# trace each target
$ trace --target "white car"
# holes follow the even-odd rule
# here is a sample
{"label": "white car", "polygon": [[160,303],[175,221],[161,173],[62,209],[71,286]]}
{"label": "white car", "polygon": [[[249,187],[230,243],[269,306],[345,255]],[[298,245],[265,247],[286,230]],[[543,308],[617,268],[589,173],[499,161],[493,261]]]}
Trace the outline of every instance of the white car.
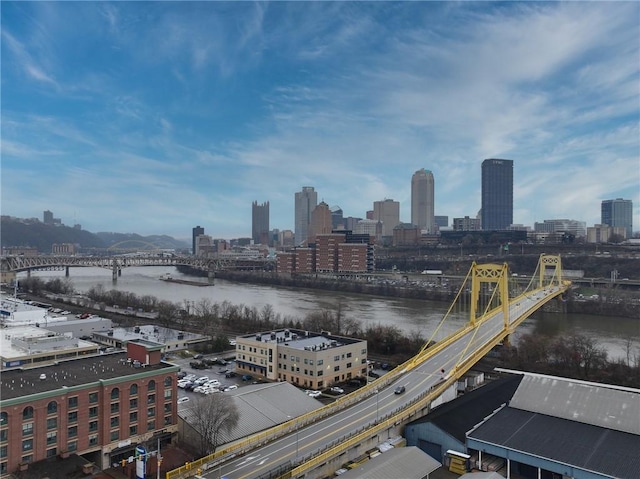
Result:
{"label": "white car", "polygon": [[335,394],[344,394],[345,390],[339,387],[335,386],[333,387],[331,387],[330,391]]}
{"label": "white car", "polygon": [[225,392],[233,390],[238,389],[238,386],[236,385],[230,385],[226,387],[222,390]]}
{"label": "white car", "polygon": [[219,393],[220,391],[220,389],[216,388],[207,388],[204,392],[205,395],[213,394],[215,393]]}
{"label": "white car", "polygon": [[189,401],[191,399],[188,397],[181,397],[177,400],[177,404],[181,404]]}
{"label": "white car", "polygon": [[311,390],[307,392],[308,396],[313,397],[311,398],[316,398],[322,395],[321,391],[315,390]]}

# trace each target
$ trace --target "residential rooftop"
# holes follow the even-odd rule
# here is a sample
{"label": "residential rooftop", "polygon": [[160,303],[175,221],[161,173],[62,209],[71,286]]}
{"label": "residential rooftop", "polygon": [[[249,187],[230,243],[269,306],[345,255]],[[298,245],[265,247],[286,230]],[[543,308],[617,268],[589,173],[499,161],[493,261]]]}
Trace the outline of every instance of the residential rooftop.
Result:
{"label": "residential rooftop", "polygon": [[58,362],[52,365],[25,369],[21,368],[3,371],[0,380],[0,396],[3,402],[12,399],[77,386],[88,385],[106,380],[115,379],[150,371],[159,371],[169,368],[177,368],[177,366],[163,362],[153,365],[145,365],[129,360],[125,352],[115,352]]}

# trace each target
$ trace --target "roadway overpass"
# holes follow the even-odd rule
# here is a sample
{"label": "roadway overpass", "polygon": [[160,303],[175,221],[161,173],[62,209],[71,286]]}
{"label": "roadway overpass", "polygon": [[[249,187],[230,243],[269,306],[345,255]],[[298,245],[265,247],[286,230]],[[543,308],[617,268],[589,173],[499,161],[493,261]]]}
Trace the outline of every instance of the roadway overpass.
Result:
{"label": "roadway overpass", "polygon": [[[173,479],[194,476],[199,469],[204,477],[233,479],[323,477],[339,468],[339,464],[359,454],[361,450],[386,439],[392,432],[400,431],[403,425],[428,413],[434,401],[460,378],[481,358],[510,334],[537,309],[566,291],[571,282],[562,280],[560,256],[541,255],[536,273],[525,290],[510,283],[507,265],[473,265],[460,289],[461,293],[469,280],[472,294],[468,325],[435,344],[430,340],[416,356],[379,379],[331,404],[305,415],[227,446],[212,454],[167,473],[166,478]],[[461,296],[460,292],[440,324],[444,323]],[[402,394],[395,394],[394,389],[402,384],[407,390]],[[436,337],[439,326],[431,337]]]}

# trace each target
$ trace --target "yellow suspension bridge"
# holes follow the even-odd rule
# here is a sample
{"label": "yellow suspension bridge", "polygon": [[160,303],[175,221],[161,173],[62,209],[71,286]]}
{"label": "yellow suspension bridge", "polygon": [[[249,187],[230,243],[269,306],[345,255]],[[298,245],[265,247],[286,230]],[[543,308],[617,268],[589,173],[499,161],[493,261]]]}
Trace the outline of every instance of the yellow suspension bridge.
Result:
{"label": "yellow suspension bridge", "polygon": [[[531,314],[548,302],[563,295],[572,283],[562,280],[561,256],[542,254],[535,272],[526,284],[518,277],[510,276],[507,264],[473,264],[450,308],[418,354],[382,377],[328,405],[274,427],[225,446],[214,453],[168,472],[165,479],[192,477],[199,473],[205,477],[225,477],[229,479],[270,478],[286,479],[304,477],[309,478],[325,476],[338,468],[333,463],[339,456],[343,460],[353,454],[364,444],[370,444],[388,431],[400,429],[403,424],[427,414],[435,401],[479,360],[511,334]],[[468,313],[470,321],[463,327],[439,340],[450,316],[459,315],[461,311]],[[407,391],[400,395],[394,394],[394,388],[404,385]]]}

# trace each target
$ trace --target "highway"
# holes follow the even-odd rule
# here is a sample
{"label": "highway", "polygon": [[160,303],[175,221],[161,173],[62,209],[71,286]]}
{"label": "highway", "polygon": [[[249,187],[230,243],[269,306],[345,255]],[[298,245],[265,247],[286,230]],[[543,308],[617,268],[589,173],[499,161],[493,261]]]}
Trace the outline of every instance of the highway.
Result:
{"label": "highway", "polygon": [[[463,374],[469,366],[461,371],[455,366],[472,360],[475,353],[495,344],[505,336],[502,310],[496,312],[473,329],[467,331],[445,348],[437,352],[414,368],[406,366],[398,377],[369,396],[338,412],[269,443],[242,456],[234,458],[205,472],[203,476],[209,478],[247,479],[259,477],[289,463],[298,463],[342,442],[354,433],[372,426],[387,415],[391,415],[427,394],[430,389],[443,381],[441,370],[445,369],[445,379],[450,382]],[[519,324],[523,314],[532,311],[562,290],[562,286],[548,286],[545,290],[532,292],[509,305],[510,324]],[[396,395],[393,390],[400,385],[405,386],[406,392]],[[386,381],[384,376],[375,382],[383,385]]]}

